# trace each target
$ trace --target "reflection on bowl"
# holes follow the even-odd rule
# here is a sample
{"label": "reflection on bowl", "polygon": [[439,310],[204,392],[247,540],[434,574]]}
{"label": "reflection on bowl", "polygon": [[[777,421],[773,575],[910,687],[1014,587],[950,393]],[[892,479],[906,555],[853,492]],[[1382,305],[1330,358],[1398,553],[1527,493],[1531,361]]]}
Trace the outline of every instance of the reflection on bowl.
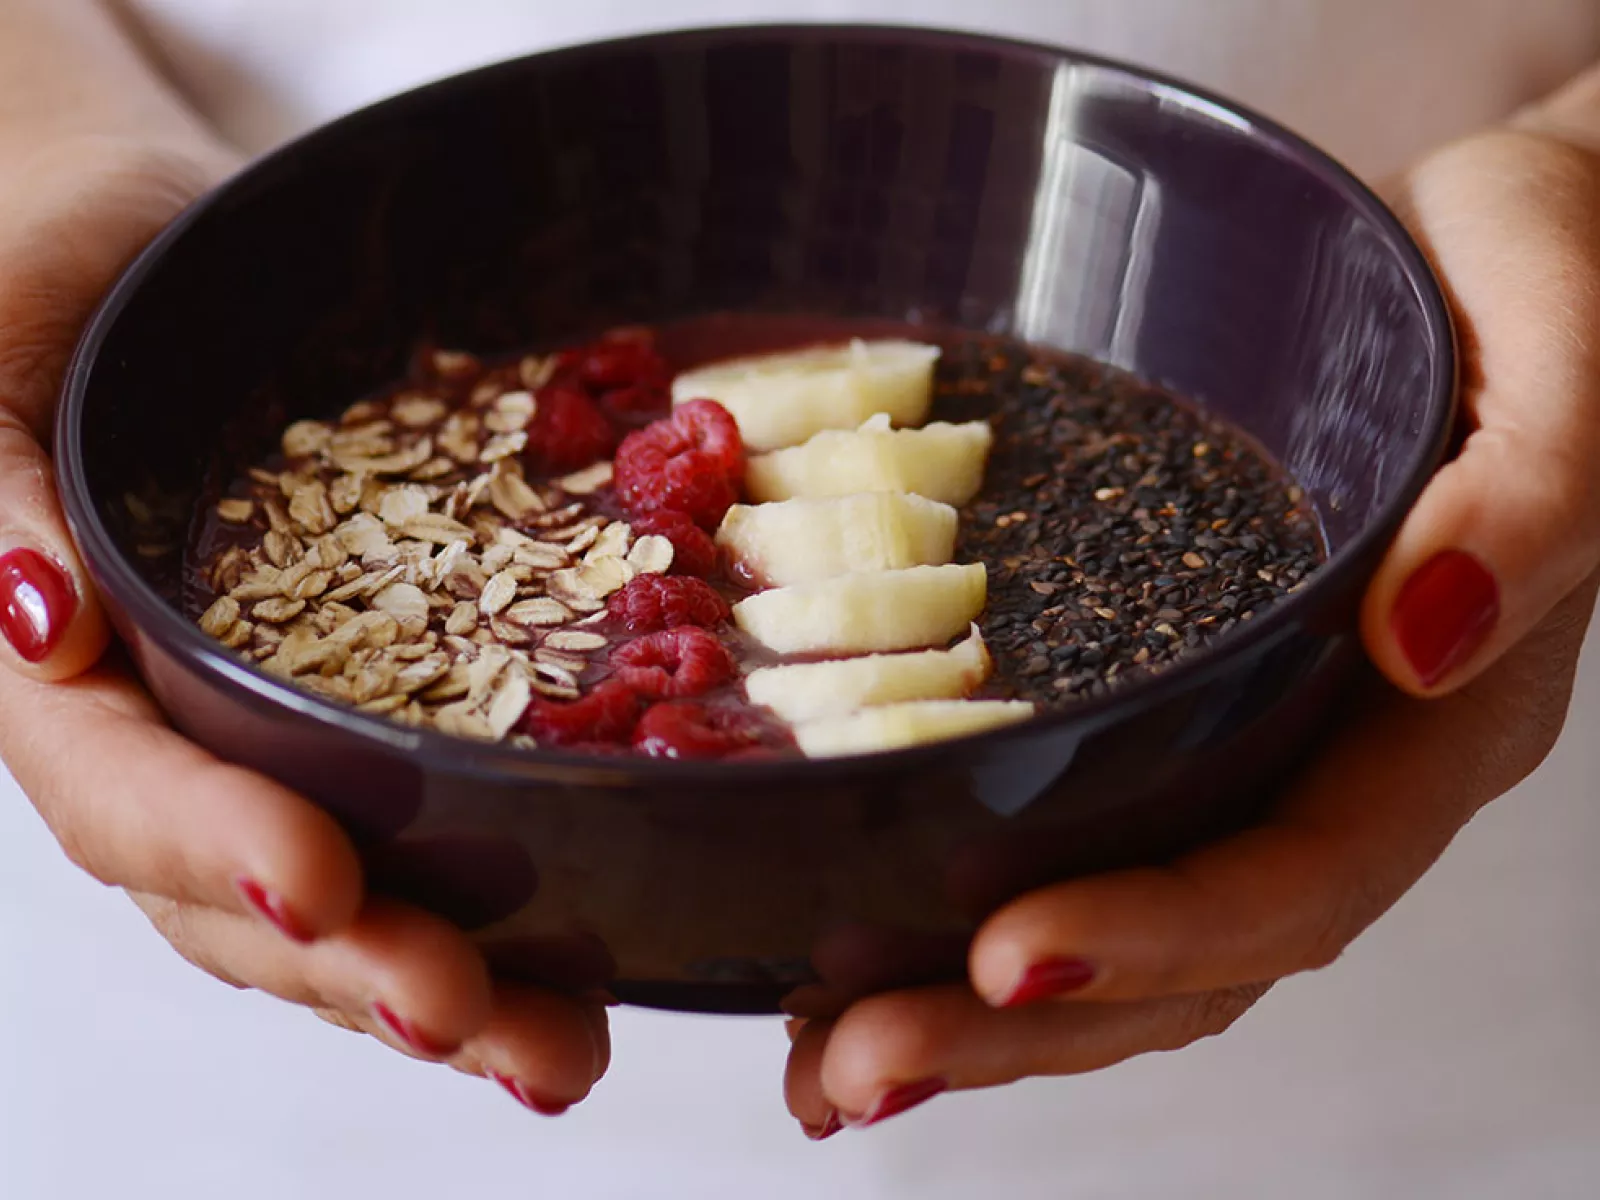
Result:
{"label": "reflection on bowl", "polygon": [[[817,1012],[879,988],[958,974],[971,925],[1017,892],[1073,873],[1162,858],[1249,820],[1316,731],[1356,654],[1354,607],[1379,554],[1442,453],[1454,405],[1454,351],[1446,309],[1425,261],[1390,215],[1337,165],[1269,123],[1176,84],[1065,51],[928,31],[807,27],[716,30],[655,36],[540,55],[445,81],[340,120],[256,164],[184,215],[127,273],[92,324],[73,364],[58,431],[62,486],[78,541],[144,676],[178,728],[217,753],[297,786],[341,818],[368,854],[374,881],[472,929],[504,976],[571,988],[605,987],[624,1001],[717,1011],[773,1011],[782,998]],[[605,326],[728,310],[922,321],[1019,336],[1111,362],[1190,396],[1254,436],[1304,483],[1330,543],[1331,560],[1309,585],[1205,655],[1055,717],[949,744],[834,762],[704,764],[565,756],[467,744],[334,707],[232,659],[176,611],[182,553],[151,552],[151,514],[178,548],[218,453],[240,454],[291,418],[325,414],[399,376],[419,339],[490,354],[577,338]]]}

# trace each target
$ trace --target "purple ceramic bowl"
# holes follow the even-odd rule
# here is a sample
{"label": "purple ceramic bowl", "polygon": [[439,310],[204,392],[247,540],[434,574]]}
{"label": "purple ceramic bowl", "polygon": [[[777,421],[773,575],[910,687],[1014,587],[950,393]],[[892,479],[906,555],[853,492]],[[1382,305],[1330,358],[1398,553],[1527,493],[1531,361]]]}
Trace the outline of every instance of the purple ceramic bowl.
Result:
{"label": "purple ceramic bowl", "polygon": [[[1452,328],[1436,279],[1403,228],[1364,187],[1323,154],[1264,119],[1172,81],[1061,49],[911,29],[793,27],[679,32],[541,54],[434,84],[344,118],[261,160],[183,214],[124,275],[88,329],[72,366],[57,430],[61,486],[77,540],[136,663],[176,727],[213,752],[283,780],[334,812],[364,847],[374,887],[429,905],[474,933],[502,976],[572,988],[606,986],[626,1002],[709,1011],[772,1012],[795,987],[823,1008],[875,989],[959,975],[973,923],[1022,890],[1085,871],[1158,860],[1250,821],[1316,735],[1359,652],[1354,617],[1364,582],[1446,447],[1456,389]],[[1107,360],[1191,396],[1244,428],[1297,473],[1322,518],[1332,558],[1307,587],[1188,663],[1078,708],[1005,731],[908,751],[829,762],[722,765],[580,758],[467,744],[338,708],[240,663],[205,637],[173,606],[182,560],[152,551],[130,508],[167,515],[179,546],[208,461],[269,400],[287,417],[323,415],[398,376],[421,337],[490,354],[615,325],[733,309],[921,320],[1009,334]]]}

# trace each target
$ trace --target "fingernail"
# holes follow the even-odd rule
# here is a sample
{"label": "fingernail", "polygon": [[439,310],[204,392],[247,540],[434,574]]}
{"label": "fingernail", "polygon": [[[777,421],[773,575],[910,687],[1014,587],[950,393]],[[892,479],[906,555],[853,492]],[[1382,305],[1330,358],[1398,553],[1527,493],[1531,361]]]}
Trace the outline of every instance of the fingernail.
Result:
{"label": "fingernail", "polygon": [[520,1081],[510,1076],[494,1072],[489,1072],[490,1078],[516,1099],[524,1107],[542,1116],[555,1117],[562,1115],[570,1109],[571,1103],[544,1099],[537,1096]]}
{"label": "fingernail", "polygon": [[827,1139],[838,1133],[844,1127],[837,1110],[830,1109],[823,1124],[818,1126],[801,1123],[802,1130],[808,1139],[819,1142]]}
{"label": "fingernail", "polygon": [[886,1092],[860,1117],[842,1117],[843,1124],[852,1128],[864,1128],[878,1124],[927,1102],[948,1089],[948,1082],[941,1078],[930,1078],[913,1083],[899,1086]]}
{"label": "fingernail", "polygon": [[372,1005],[372,1014],[390,1033],[420,1055],[437,1059],[447,1058],[456,1052],[458,1045],[444,1042],[427,1034],[411,1022],[400,1017],[384,1003],[377,1002]]}
{"label": "fingernail", "polygon": [[1458,549],[1440,553],[1419,568],[1401,588],[1390,621],[1399,646],[1423,686],[1432,688],[1474,656],[1492,630],[1500,614],[1499,591],[1495,578],[1477,558]]}
{"label": "fingernail", "polygon": [[1011,1008],[1025,1006],[1048,998],[1065,996],[1082,990],[1095,980],[1096,972],[1091,963],[1077,958],[1059,958],[1035,963],[1024,971],[1000,1007]]}
{"label": "fingernail", "polygon": [[28,549],[15,549],[0,557],[0,631],[21,658],[31,663],[42,662],[58,646],[79,602],[72,581],[60,566],[42,554]]}
{"label": "fingernail", "polygon": [[297,943],[308,944],[314,940],[314,935],[292,912],[281,898],[251,879],[242,877],[236,881],[236,886],[243,899],[253,910],[280,930],[286,936]]}

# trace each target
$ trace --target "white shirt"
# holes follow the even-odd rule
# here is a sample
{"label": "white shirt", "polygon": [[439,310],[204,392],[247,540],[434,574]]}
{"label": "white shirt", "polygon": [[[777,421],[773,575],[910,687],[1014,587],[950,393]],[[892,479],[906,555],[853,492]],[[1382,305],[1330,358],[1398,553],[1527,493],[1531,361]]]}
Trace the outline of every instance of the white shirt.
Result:
{"label": "white shirt", "polygon": [[1219,89],[1284,121],[1370,176],[1394,170],[1425,148],[1503,116],[1600,57],[1600,3],[1595,0],[789,0],[238,0],[133,0],[169,53],[175,72],[226,130],[254,150],[297,129],[421,80],[477,64],[559,44],[649,29],[729,21],[814,20],[882,21],[976,28],[1079,47],[1144,63]]}

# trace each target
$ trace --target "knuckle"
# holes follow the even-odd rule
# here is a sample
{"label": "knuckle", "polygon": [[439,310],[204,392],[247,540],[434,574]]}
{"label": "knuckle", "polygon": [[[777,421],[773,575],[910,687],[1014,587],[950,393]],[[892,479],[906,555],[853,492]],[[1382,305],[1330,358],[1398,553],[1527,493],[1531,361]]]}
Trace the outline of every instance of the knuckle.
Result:
{"label": "knuckle", "polygon": [[68,837],[61,840],[60,844],[66,857],[76,868],[99,884],[108,887],[116,885],[116,881],[111,878],[111,873],[101,867],[98,861],[86,851],[81,841],[75,837]]}
{"label": "knuckle", "polygon": [[191,965],[229,986],[239,990],[247,990],[248,984],[224,967],[211,938],[194,918],[194,911],[190,906],[170,901],[153,901],[141,906],[155,929],[175,952]]}
{"label": "knuckle", "polygon": [[64,855],[73,866],[103,886],[116,886],[123,881],[114,878],[114,873],[96,852],[91,847],[91,842],[75,823],[57,818],[48,822]]}
{"label": "knuckle", "polygon": [[1226,1032],[1265,995],[1272,985],[1268,982],[1223,989],[1199,995],[1193,998],[1186,1029],[1186,1044],[1218,1036]]}
{"label": "knuckle", "polygon": [[1355,896],[1340,896],[1332,908],[1312,929],[1299,953],[1297,960],[1289,964],[1289,973],[1322,971],[1337,962],[1351,942],[1372,919],[1366,916],[1366,903]]}
{"label": "knuckle", "polygon": [[1512,785],[1524,781],[1541,767],[1555,749],[1565,724],[1565,707],[1556,712],[1545,710],[1532,712],[1524,722],[1524,736],[1517,739],[1507,762],[1507,772]]}
{"label": "knuckle", "polygon": [[364,1034],[368,1032],[364,1025],[360,1023],[357,1019],[340,1009],[319,1006],[311,1008],[314,1015],[327,1024],[351,1033]]}
{"label": "knuckle", "polygon": [[1390,891],[1378,878],[1356,873],[1328,891],[1330,900],[1303,940],[1299,955],[1288,964],[1284,974],[1323,970],[1333,965],[1356,938],[1385,912],[1392,902]]}
{"label": "knuckle", "polygon": [[98,837],[92,812],[83,811],[84,806],[63,795],[59,786],[55,782],[34,780],[34,786],[27,789],[30,798],[67,860],[76,868],[103,886],[122,886],[132,881],[121,877],[123,872],[114,867],[114,856],[107,853],[103,835]]}

